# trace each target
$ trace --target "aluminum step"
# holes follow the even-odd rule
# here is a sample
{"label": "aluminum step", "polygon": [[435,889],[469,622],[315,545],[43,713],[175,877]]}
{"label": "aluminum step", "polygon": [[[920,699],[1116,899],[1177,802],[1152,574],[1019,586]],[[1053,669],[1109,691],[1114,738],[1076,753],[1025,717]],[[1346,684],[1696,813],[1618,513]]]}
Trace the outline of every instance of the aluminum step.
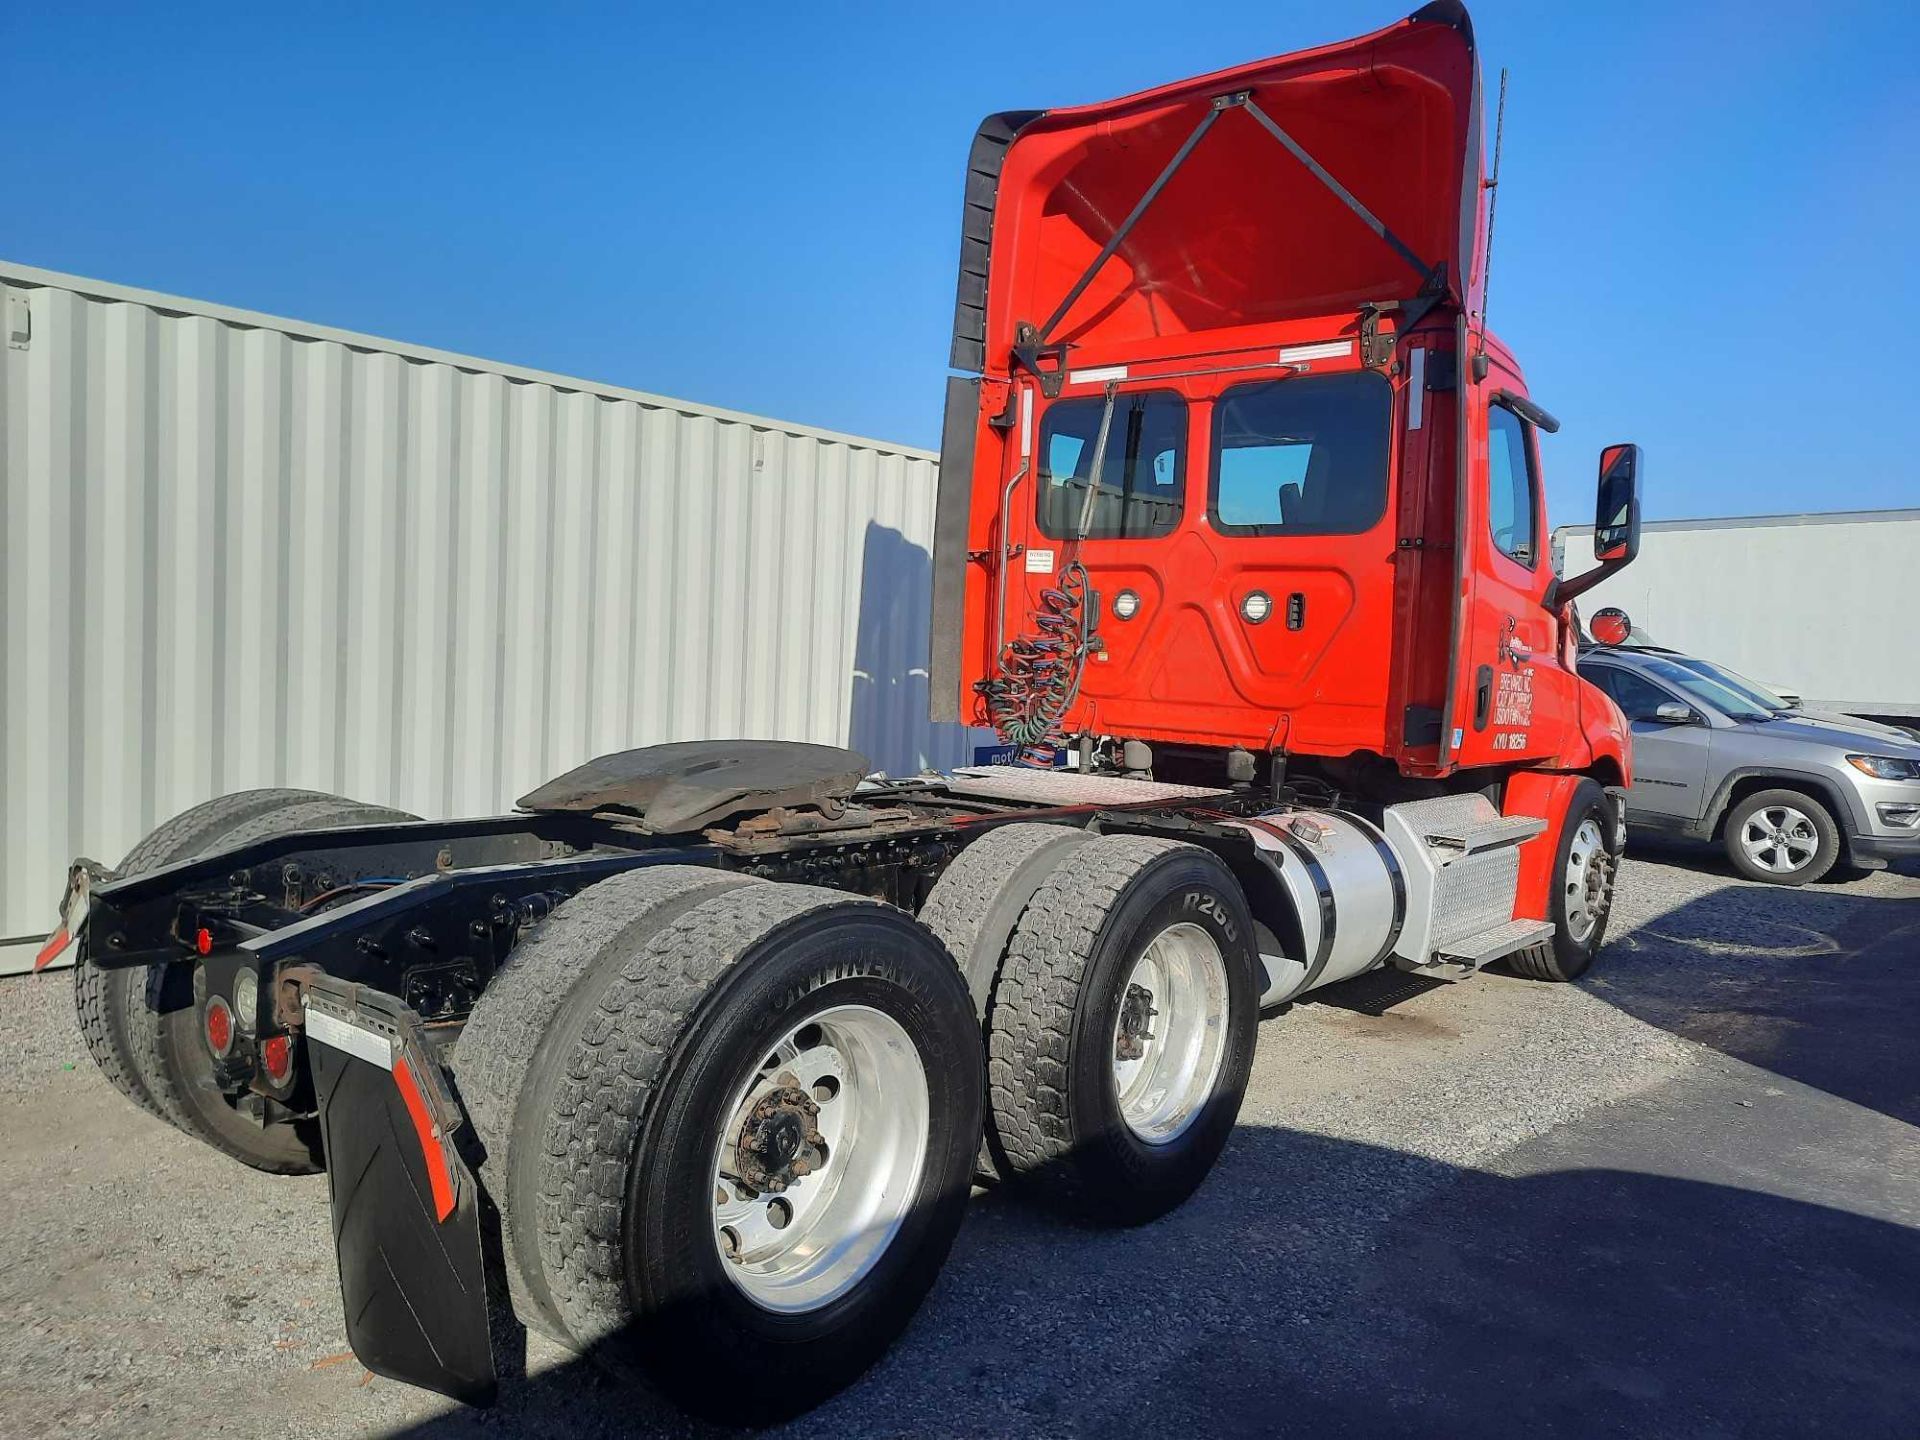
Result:
{"label": "aluminum step", "polygon": [[1502,815],[1483,795],[1468,794],[1404,803],[1392,809],[1432,852],[1437,863],[1446,865],[1459,857],[1524,842],[1545,831],[1546,821],[1534,817]]}
{"label": "aluminum step", "polygon": [[1499,816],[1480,824],[1453,827],[1445,831],[1429,833],[1426,838],[1429,846],[1442,852],[1450,851],[1458,855],[1470,854],[1504,845],[1516,845],[1545,832],[1546,820],[1534,817],[1517,816]]}
{"label": "aluminum step", "polygon": [[1545,822],[1533,817],[1506,817],[1482,794],[1470,793],[1402,803],[1387,808],[1383,818],[1387,838],[1405,865],[1407,918],[1394,952],[1397,963],[1418,971],[1439,962],[1474,966],[1538,938],[1533,933],[1508,932],[1515,908],[1520,867],[1519,846],[1545,831]]}
{"label": "aluminum step", "polygon": [[1553,925],[1548,921],[1522,919],[1513,920],[1447,943],[1438,951],[1442,962],[1479,967],[1553,935]]}

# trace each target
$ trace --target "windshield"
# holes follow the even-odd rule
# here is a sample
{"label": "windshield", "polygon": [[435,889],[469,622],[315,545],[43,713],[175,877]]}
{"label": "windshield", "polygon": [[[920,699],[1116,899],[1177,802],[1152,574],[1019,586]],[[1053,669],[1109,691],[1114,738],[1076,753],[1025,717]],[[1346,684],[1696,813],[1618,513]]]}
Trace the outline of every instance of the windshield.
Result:
{"label": "windshield", "polygon": [[1763,720],[1773,718],[1774,707],[1767,706],[1692,667],[1692,663],[1683,663],[1664,657],[1656,657],[1643,652],[1637,657],[1641,666],[1648,674],[1697,701],[1736,720]]}
{"label": "windshield", "polygon": [[1773,711],[1785,711],[1793,708],[1787,700],[1753,681],[1712,662],[1689,656],[1675,656],[1674,662],[1697,671],[1711,680],[1740,695],[1752,704]]}

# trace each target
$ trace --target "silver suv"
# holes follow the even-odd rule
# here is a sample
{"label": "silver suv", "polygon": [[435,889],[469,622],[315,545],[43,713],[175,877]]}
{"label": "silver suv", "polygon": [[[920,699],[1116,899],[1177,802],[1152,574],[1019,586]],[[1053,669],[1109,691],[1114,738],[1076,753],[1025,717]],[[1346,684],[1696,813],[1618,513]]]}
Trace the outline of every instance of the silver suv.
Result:
{"label": "silver suv", "polygon": [[1755,880],[1794,886],[1817,880],[1841,860],[1860,868],[1879,868],[1895,857],[1920,856],[1920,741],[1905,730],[1839,715],[1804,711],[1732,671],[1681,653],[1652,647],[1594,647],[1581,654],[1578,672],[1613,697],[1632,727],[1634,780],[1627,797],[1629,825],[1722,841],[1735,869]]}

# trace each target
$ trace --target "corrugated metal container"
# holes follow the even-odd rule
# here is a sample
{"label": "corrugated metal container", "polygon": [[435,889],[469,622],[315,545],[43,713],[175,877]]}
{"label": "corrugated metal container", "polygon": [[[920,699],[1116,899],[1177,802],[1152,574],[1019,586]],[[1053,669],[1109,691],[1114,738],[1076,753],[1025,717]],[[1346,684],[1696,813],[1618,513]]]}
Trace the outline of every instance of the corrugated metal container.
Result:
{"label": "corrugated metal container", "polygon": [[[1808,706],[1861,715],[1920,717],[1920,630],[1913,622],[1915,556],[1920,553],[1920,508],[1659,522],[1644,525],[1640,552],[1632,564],[1580,598],[1581,614],[1618,605],[1653,642],[1712,659],[1774,689],[1798,694]],[[1555,532],[1560,574],[1578,574],[1592,565],[1592,526],[1576,526]]]}
{"label": "corrugated metal container", "polygon": [[307,786],[441,816],[496,812],[546,778],[601,752],[680,738],[772,737],[851,745],[894,774],[965,760],[971,732],[928,723],[926,679],[935,465],[930,453],[0,262],[8,340],[0,405],[5,504],[0,803],[0,937],[46,931],[69,857],[84,852],[111,863],[160,819],[216,793],[263,785]]}

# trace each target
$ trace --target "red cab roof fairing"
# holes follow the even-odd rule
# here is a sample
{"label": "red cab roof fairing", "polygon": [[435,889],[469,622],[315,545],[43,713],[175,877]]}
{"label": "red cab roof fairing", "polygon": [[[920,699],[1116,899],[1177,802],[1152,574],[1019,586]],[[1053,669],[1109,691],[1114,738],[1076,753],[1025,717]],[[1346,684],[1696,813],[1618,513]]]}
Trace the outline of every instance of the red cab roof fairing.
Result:
{"label": "red cab roof fairing", "polygon": [[1016,344],[1094,359],[1122,356],[1143,342],[1193,337],[1420,297],[1477,309],[1482,182],[1480,86],[1470,20],[1458,0],[1436,0],[1403,21],[1358,39],[1253,63],[1092,106],[991,116],[979,130],[970,161],[952,363],[956,368],[1005,376],[1014,367]]}

